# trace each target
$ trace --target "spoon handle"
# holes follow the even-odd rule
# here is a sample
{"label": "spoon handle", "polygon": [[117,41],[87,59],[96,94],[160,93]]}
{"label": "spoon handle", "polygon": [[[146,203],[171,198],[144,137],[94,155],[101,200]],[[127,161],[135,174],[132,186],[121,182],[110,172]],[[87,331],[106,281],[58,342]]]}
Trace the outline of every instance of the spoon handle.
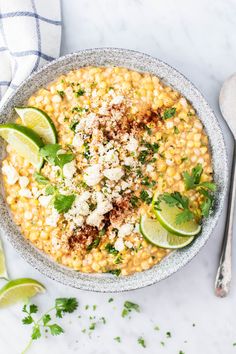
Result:
{"label": "spoon handle", "polygon": [[221,253],[219,266],[216,277],[215,286],[215,292],[216,296],[221,297],[225,297],[229,293],[231,280],[232,256],[232,240],[233,226],[234,208],[236,185],[235,167],[236,157],[236,143],[234,138],[234,145],[233,156],[230,181],[228,203],[227,210],[225,227],[223,240]]}

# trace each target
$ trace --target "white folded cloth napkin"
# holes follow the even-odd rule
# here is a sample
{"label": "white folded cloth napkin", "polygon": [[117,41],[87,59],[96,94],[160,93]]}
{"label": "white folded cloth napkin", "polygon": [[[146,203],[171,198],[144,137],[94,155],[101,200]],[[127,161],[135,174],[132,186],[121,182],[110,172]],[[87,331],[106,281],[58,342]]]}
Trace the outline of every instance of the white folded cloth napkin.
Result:
{"label": "white folded cloth napkin", "polygon": [[33,71],[59,56],[60,52],[61,36],[61,15],[60,0],[0,0],[0,102],[0,107],[9,98],[22,81],[28,77]]}

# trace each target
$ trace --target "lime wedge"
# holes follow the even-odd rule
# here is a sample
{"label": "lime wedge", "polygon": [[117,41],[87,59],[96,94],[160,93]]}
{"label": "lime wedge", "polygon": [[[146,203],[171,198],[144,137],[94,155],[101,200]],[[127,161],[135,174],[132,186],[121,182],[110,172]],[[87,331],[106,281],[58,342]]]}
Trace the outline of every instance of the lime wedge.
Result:
{"label": "lime wedge", "polygon": [[0,278],[8,279],[6,278],[8,278],[6,266],[5,260],[5,256],[4,251],[3,249],[1,239],[0,242]]}
{"label": "lime wedge", "polygon": [[183,237],[174,235],[169,232],[164,228],[162,226],[158,221],[147,217],[148,216],[145,215],[141,216],[140,225],[140,231],[144,237],[145,238],[151,243],[157,246],[162,248],[175,249],[183,248],[189,244],[193,241],[194,237]]}
{"label": "lime wedge", "polygon": [[180,209],[176,206],[172,206],[168,205],[165,201],[161,200],[159,204],[158,210],[156,209],[154,205],[155,201],[157,201],[159,195],[155,194],[153,200],[153,209],[156,216],[158,220],[165,229],[172,233],[176,235],[189,237],[187,236],[194,236],[198,234],[201,230],[201,226],[194,220],[193,220],[179,224],[176,224],[176,216],[180,213]]}
{"label": "lime wedge", "polygon": [[39,154],[39,149],[44,146],[44,145],[41,139],[32,129],[13,123],[5,124],[0,125],[0,136],[6,140],[15,150],[18,154],[26,159],[34,165],[38,169],[42,166],[43,162],[43,158]]}
{"label": "lime wedge", "polygon": [[29,128],[30,128],[36,132],[42,139],[45,144],[55,144],[57,141],[57,134],[56,129],[53,122],[49,116],[43,111],[37,108],[33,107],[15,107],[15,110],[22,120],[23,124]]}
{"label": "lime wedge", "polygon": [[32,297],[39,293],[45,292],[45,288],[42,284],[37,281],[33,279],[27,278],[22,278],[14,280],[8,282],[5,286],[0,289],[0,308],[15,304],[17,302],[27,300],[27,299]]}

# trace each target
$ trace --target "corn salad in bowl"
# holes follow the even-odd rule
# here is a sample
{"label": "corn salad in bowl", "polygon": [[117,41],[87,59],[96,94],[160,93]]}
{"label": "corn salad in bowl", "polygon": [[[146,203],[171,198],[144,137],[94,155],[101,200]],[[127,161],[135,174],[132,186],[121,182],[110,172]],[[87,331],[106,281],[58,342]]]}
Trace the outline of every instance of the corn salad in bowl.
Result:
{"label": "corn salad in bowl", "polygon": [[[28,107],[34,107],[44,112],[51,118],[58,136],[58,142],[55,138],[52,144],[45,144],[40,150],[40,154],[46,159],[40,171],[19,154],[10,143],[7,147],[7,157],[3,160],[2,167],[6,197],[15,221],[25,238],[52,257],[57,262],[85,273],[96,272],[127,275],[149,269],[169,253],[172,247],[162,247],[150,241],[140,227],[140,216],[147,215],[151,219],[155,219],[152,202],[154,195],[175,197],[174,193],[181,197],[187,198],[189,205],[187,218],[181,208],[183,221],[179,223],[195,220],[198,224],[203,216],[208,216],[212,195],[206,188],[187,187],[188,178],[193,178],[195,170],[199,171],[202,186],[212,181],[212,167],[207,135],[191,104],[176,91],[162,83],[157,77],[147,73],[143,74],[120,67],[85,67],[61,76],[46,87],[39,90],[28,99]],[[23,124],[20,116],[15,123]],[[208,208],[207,215],[202,208]]]}
{"label": "corn salad in bowl", "polygon": [[86,290],[107,291],[119,291],[139,288],[161,280],[178,270],[195,256],[207,241],[221,213],[227,185],[228,165],[222,133],[216,118],[200,93],[186,78],[163,62],[141,53],[119,49],[104,48],[81,51],[58,59],[41,69],[24,82],[1,110],[0,121],[0,135],[7,144],[0,145],[2,192],[0,196],[0,228],[20,254],[39,271],[65,284]]}

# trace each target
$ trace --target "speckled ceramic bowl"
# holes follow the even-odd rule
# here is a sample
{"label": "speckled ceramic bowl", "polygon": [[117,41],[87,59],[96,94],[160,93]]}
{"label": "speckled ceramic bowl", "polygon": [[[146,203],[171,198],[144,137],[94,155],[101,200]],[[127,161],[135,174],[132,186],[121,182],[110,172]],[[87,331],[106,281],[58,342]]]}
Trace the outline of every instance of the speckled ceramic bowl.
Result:
{"label": "speckled ceramic bowl", "polygon": [[[222,210],[227,187],[228,173],[228,166],[225,142],[217,118],[201,94],[188,79],[168,65],[157,59],[142,53],[128,50],[108,48],[85,50],[59,58],[32,75],[17,89],[15,93],[0,111],[1,123],[13,120],[14,114],[13,107],[21,105],[37,90],[69,70],[91,65],[96,66],[121,66],[142,72],[148,72],[159,77],[180,92],[192,103],[205,127],[207,133],[209,137],[212,154],[214,171],[214,178],[218,186],[216,207],[213,215],[204,221],[202,232],[192,245],[184,249],[173,252],[151,269],[130,276],[118,277],[107,274],[85,274],[62,266],[56,263],[25,240],[12,220],[2,194],[0,196],[0,229],[3,237],[7,237],[17,251],[34,267],[47,276],[64,284],[85,290],[105,292],[117,292],[139,288],[153,284],[169,276],[181,268],[193,258],[204,245],[210,236],[218,220]],[[0,154],[4,155],[4,147],[0,146]]]}

